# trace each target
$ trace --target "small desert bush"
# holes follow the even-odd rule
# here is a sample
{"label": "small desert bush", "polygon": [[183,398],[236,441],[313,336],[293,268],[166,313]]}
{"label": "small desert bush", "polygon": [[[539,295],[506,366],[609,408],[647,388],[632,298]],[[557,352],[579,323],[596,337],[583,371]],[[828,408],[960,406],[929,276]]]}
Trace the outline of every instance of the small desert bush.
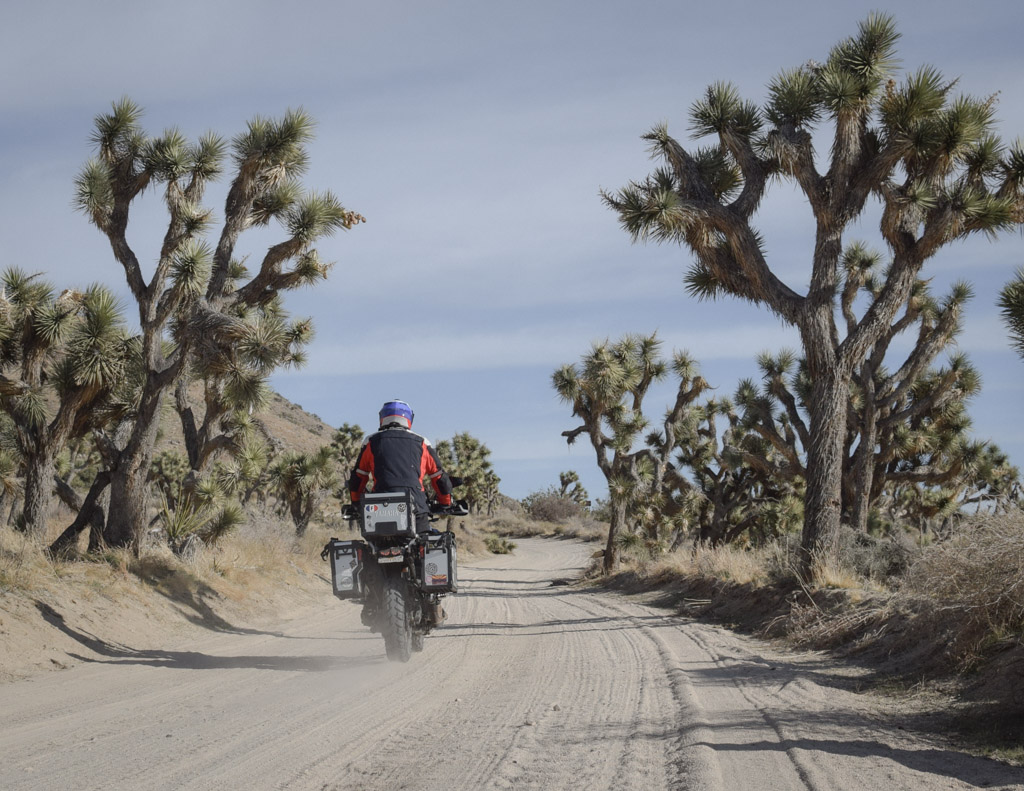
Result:
{"label": "small desert bush", "polygon": [[524,515],[505,513],[489,519],[484,522],[482,526],[485,531],[499,535],[520,538],[525,538],[539,536],[550,536],[555,534],[557,526],[551,523],[544,523],[536,521]]}
{"label": "small desert bush", "polygon": [[556,491],[543,491],[530,494],[522,501],[523,507],[530,518],[537,521],[555,523],[565,522],[578,515],[585,510],[581,505],[568,497],[560,496]]}
{"label": "small desert bush", "polygon": [[700,545],[692,550],[692,561],[695,571],[700,575],[737,583],[761,585],[767,583],[768,553],[767,548],[741,548],[730,545],[723,545],[715,547]]}
{"label": "small desert bush", "polygon": [[554,526],[553,533],[564,538],[575,538],[587,541],[602,541],[607,537],[608,525],[595,519],[588,511],[583,511],[562,524]]}
{"label": "small desert bush", "polygon": [[713,546],[702,544],[695,546],[689,544],[667,556],[664,562],[666,566],[676,569],[682,575],[703,577],[743,584],[764,584],[768,581],[767,570],[768,548],[742,548],[730,545]]}
{"label": "small desert bush", "polygon": [[39,587],[46,579],[54,576],[56,565],[43,553],[41,544],[21,532],[8,528],[0,528],[0,591],[11,591],[15,590],[30,591]]}
{"label": "small desert bush", "polygon": [[986,645],[1006,641],[1024,641],[1024,511],[971,520],[960,526],[949,540],[934,544],[922,551],[907,573],[900,593],[902,597],[929,600],[945,622],[957,624],[960,634],[957,640],[965,657],[972,651],[982,651]]}
{"label": "small desert bush", "polygon": [[485,529],[500,534],[522,537],[538,534],[536,524],[521,514],[517,513],[503,513],[487,520],[484,524]]}
{"label": "small desert bush", "polygon": [[830,552],[826,552],[836,566],[840,566],[859,577],[883,584],[901,577],[911,565],[918,550],[907,533],[897,527],[888,535],[878,537],[843,525],[834,538]]}
{"label": "small desert bush", "polygon": [[481,526],[483,530],[503,536],[516,538],[545,537],[575,538],[588,541],[603,540],[607,533],[607,525],[601,523],[592,518],[589,513],[584,511],[561,522],[549,522],[537,521],[524,514],[504,512],[484,521]]}
{"label": "small desert bush", "polygon": [[494,554],[509,554],[515,549],[516,544],[508,539],[499,536],[489,535],[484,538],[484,542],[488,551]]}

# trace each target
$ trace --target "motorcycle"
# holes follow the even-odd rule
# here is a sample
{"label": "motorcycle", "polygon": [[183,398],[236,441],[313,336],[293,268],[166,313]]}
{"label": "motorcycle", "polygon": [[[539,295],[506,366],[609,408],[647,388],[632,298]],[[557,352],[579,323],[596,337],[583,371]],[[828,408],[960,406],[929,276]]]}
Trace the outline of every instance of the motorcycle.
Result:
{"label": "motorcycle", "polygon": [[[333,537],[324,548],[320,557],[331,562],[333,595],[344,600],[362,600],[362,622],[384,637],[386,655],[390,661],[408,662],[413,652],[423,651],[425,636],[444,621],[443,597],[458,590],[455,534],[449,529],[443,533],[432,528],[429,533],[417,534],[412,495],[407,491],[363,494],[358,505],[346,506],[342,516],[348,521],[359,521],[362,540],[340,540]],[[458,501],[447,507],[432,505],[429,519],[433,523],[444,516],[463,516],[469,514],[466,501]]]}

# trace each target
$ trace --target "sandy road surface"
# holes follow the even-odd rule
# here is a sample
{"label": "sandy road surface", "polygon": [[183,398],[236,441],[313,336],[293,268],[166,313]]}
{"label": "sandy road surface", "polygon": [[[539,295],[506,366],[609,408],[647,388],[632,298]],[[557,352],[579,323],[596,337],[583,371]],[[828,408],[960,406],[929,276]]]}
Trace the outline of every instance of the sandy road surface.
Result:
{"label": "sandy road surface", "polygon": [[572,542],[524,540],[514,555],[489,559],[462,569],[463,591],[449,603],[450,623],[427,639],[426,650],[404,666],[384,661],[382,640],[359,625],[356,605],[329,600],[318,613],[279,625],[279,630],[220,634],[170,650],[145,651],[97,642],[68,623],[91,660],[65,671],[0,686],[0,789],[316,789],[413,789],[419,791],[466,789],[708,789],[897,789],[1024,788],[1024,772],[914,739],[887,724],[868,700],[828,685],[828,677],[794,661],[765,658],[760,644],[615,597],[550,583],[576,573],[588,550]]}

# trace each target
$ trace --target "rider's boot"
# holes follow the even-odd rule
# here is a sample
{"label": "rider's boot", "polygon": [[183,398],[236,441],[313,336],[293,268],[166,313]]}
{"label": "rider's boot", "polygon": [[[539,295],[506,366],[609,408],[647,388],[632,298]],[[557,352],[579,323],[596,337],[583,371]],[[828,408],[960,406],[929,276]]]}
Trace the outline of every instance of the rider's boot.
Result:
{"label": "rider's boot", "polygon": [[368,626],[372,633],[379,632],[380,628],[378,622],[378,617],[377,608],[373,606],[373,602],[368,599],[364,601],[360,616],[363,625]]}
{"label": "rider's boot", "polygon": [[439,601],[437,602],[430,602],[428,605],[428,617],[433,626],[441,626],[447,618],[447,614]]}

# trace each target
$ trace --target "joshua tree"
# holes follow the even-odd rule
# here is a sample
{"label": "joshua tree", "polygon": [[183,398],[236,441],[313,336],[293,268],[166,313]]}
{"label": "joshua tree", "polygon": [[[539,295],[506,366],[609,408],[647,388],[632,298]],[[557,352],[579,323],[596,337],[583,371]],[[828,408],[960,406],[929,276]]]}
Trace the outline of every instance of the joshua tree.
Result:
{"label": "joshua tree", "polygon": [[[47,508],[52,498],[56,458],[69,440],[84,435],[103,418],[112,392],[120,385],[131,357],[131,342],[112,294],[97,285],[83,292],[69,290],[56,297],[50,285],[13,267],[2,276],[3,292],[0,296],[0,408],[10,417],[25,468],[23,528],[37,536],[45,532]],[[49,410],[47,397],[55,398],[55,409]]]}
{"label": "joshua tree", "polygon": [[[695,485],[694,491],[682,492],[683,499],[676,508],[682,517],[692,522],[695,542],[713,545],[732,542],[745,535],[757,542],[790,530],[794,513],[803,513],[793,502],[802,490],[802,480],[789,475],[789,459],[777,451],[768,440],[752,429],[744,413],[728,398],[712,398],[690,410],[676,433],[676,465],[687,470]],[[750,382],[740,384],[737,397],[741,399]],[[672,543],[678,544],[683,535],[680,530]],[[725,427],[720,427],[717,422],[724,417]]]}
{"label": "joshua tree", "polygon": [[312,454],[288,452],[270,466],[268,473],[271,485],[283,507],[287,509],[296,528],[296,535],[303,536],[325,493],[338,485],[338,480],[335,471],[333,449],[329,446],[324,446]]}
{"label": "joshua tree", "polygon": [[[174,387],[205,341],[221,342],[252,335],[245,319],[252,309],[272,303],[281,292],[324,279],[331,265],[321,261],[313,245],[318,239],[362,221],[362,216],[343,208],[331,193],[303,192],[297,180],[307,167],[305,144],[311,137],[312,120],[302,111],[290,111],[280,120],[255,119],[230,145],[235,165],[218,237],[211,246],[203,237],[212,224],[211,213],[201,205],[207,183],[221,174],[228,145],[212,133],[192,144],[176,129],[152,138],[141,129],[139,107],[124,99],[97,118],[93,139],[99,155],[86,164],[76,183],[78,206],[108,238],[138,309],[145,377],[132,432],[111,474],[111,498],[105,536],[110,544],[137,546],[139,534],[146,521],[147,478],[163,397]],[[130,210],[148,186],[161,184],[168,216],[167,229],[148,283],[142,265],[128,240]],[[233,257],[237,241],[246,228],[268,224],[276,219],[285,227],[285,238],[268,248],[254,275]],[[173,329],[174,343],[166,344],[168,332]]]}
{"label": "joshua tree", "polygon": [[[769,99],[762,109],[741,98],[733,85],[716,83],[691,108],[692,127],[699,136],[715,135],[713,146],[688,152],[661,125],[644,137],[665,165],[646,179],[603,196],[633,239],[682,242],[695,257],[688,279],[690,293],[702,299],[729,294],[764,306],[800,331],[810,384],[805,520],[802,541],[804,569],[809,571],[811,554],[839,525],[848,391],[856,371],[911,296],[922,268],[941,248],[975,233],[995,234],[1024,220],[1021,186],[1024,175],[1024,149],[1005,150],[993,132],[995,100],[953,95],[954,83],[927,66],[897,83],[894,69],[898,36],[891,16],[870,15],[856,35],[834,46],[824,64],[812,63],[780,73],[769,85]],[[773,272],[753,218],[770,182],[777,177],[794,182],[804,194],[813,217],[815,237],[806,292],[801,293]],[[872,196],[882,203],[880,230],[891,261],[875,297],[860,316],[841,330],[836,322],[845,231],[858,220]],[[831,126],[831,155],[824,172],[819,171],[812,134],[823,120]]]}
{"label": "joshua tree", "polygon": [[[898,369],[891,372],[881,366],[880,346],[861,367],[849,399],[843,470],[843,509],[854,529],[867,530],[870,514],[884,507],[894,521],[904,513],[913,524],[930,517],[949,515],[970,491],[971,500],[990,499],[1001,502],[1010,497],[1017,474],[993,444],[969,440],[970,420],[966,411],[967,400],[979,390],[980,379],[964,355],[954,355],[945,368],[925,368],[936,354],[956,336],[955,318],[960,302],[953,298],[938,308],[922,290],[917,301],[920,321],[917,344]],[[747,423],[785,462],[773,472],[774,479],[794,481],[805,478],[804,453],[807,431],[804,411],[810,387],[806,380],[806,366],[789,352],[774,356],[765,354],[759,360],[764,376],[764,388],[759,392],[752,382],[744,383],[736,393]],[[912,496],[909,489],[921,490]]]}
{"label": "joshua tree", "polygon": [[500,492],[500,478],[493,470],[489,470],[484,473],[481,488],[481,495],[486,508],[486,515],[489,517],[493,516],[495,508],[502,496]]}
{"label": "joshua tree", "polygon": [[586,489],[583,487],[578,475],[573,469],[559,474],[559,481],[560,487],[558,491],[558,496],[570,500],[578,505],[582,506],[588,503],[589,499]]}
{"label": "joshua tree", "polygon": [[349,474],[356,463],[364,440],[364,433],[360,426],[344,423],[334,434],[331,441],[331,445],[336,459],[344,474]]}
{"label": "joshua tree", "polygon": [[494,472],[489,458],[490,450],[479,440],[467,432],[457,433],[451,440],[443,440],[437,443],[436,451],[442,466],[448,474],[463,479],[463,487],[459,493],[468,501],[470,508],[477,513],[493,499],[492,490],[496,490],[500,480]]}
{"label": "joshua tree", "polygon": [[708,387],[689,357],[681,353],[675,354],[671,366],[679,381],[676,402],[666,415],[660,434],[651,435],[648,447],[636,447],[649,423],[642,410],[643,401],[651,384],[667,375],[669,367],[658,355],[660,342],[653,336],[628,336],[617,342],[596,344],[578,365],[564,365],[552,375],[553,386],[563,401],[572,405],[573,415],[581,419],[582,425],[562,433],[571,445],[581,434],[587,434],[596,453],[598,466],[608,482],[611,515],[603,565],[606,573],[614,569],[617,559],[619,533],[627,529],[630,514],[642,497],[661,497],[664,491],[687,490],[689,485],[672,464],[671,457],[675,450],[678,429],[691,405]]}

